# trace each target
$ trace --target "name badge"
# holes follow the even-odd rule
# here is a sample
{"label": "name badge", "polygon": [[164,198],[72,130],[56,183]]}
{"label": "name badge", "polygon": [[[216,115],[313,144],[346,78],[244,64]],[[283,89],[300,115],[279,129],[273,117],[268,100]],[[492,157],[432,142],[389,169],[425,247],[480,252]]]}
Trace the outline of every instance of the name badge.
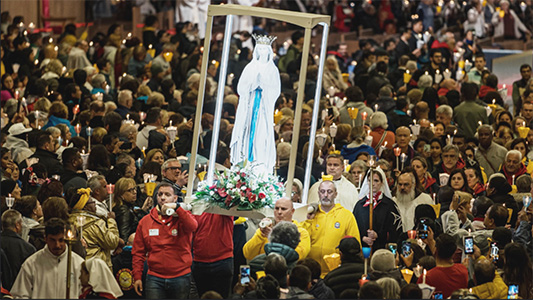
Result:
{"label": "name badge", "polygon": [[159,236],[159,229],[149,229],[149,236]]}

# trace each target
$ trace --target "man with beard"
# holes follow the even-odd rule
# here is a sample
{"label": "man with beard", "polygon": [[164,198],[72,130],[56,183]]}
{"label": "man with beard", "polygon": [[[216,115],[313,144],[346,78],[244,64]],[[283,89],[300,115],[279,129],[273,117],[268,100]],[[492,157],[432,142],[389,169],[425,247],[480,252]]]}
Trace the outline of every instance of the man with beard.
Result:
{"label": "man with beard", "polygon": [[302,223],[302,227],[308,231],[311,239],[311,249],[307,257],[314,259],[320,263],[323,276],[330,271],[328,266],[323,259],[324,255],[328,255],[335,252],[335,248],[345,236],[354,236],[360,244],[358,225],[352,213],[339,204],[334,202],[337,196],[337,189],[334,182],[330,180],[326,180],[319,183],[318,193],[320,199],[320,203],[315,213],[308,214],[308,219]]}
{"label": "man with beard", "polygon": [[520,176],[527,173],[527,169],[522,162],[522,154],[517,150],[511,150],[507,152],[505,157],[505,161],[500,172],[506,177],[507,181],[511,186],[514,185],[514,179],[516,179]]}
{"label": "man with beard", "polygon": [[402,218],[403,230],[404,232],[408,230],[413,229],[414,225],[415,209],[419,204],[434,204],[431,198],[428,194],[419,192],[416,188],[416,184],[417,180],[414,174],[410,172],[405,172],[398,177],[396,192],[396,195],[393,199],[395,202]]}

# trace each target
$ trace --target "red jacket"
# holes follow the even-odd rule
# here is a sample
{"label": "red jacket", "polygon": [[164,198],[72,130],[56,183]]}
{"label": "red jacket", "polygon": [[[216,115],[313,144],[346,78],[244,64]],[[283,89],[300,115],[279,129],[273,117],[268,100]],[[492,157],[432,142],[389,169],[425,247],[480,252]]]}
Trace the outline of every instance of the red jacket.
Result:
{"label": "red jacket", "polygon": [[191,248],[192,236],[198,227],[198,223],[191,213],[180,208],[176,210],[178,217],[162,216],[160,221],[157,208],[153,208],[148,215],[142,218],[138,225],[132,249],[132,263],[134,276],[134,280],[141,280],[144,262],[147,256],[148,262],[148,274],[162,278],[173,278],[185,275],[191,272],[192,259]]}
{"label": "red jacket", "polygon": [[193,244],[194,262],[210,263],[233,257],[233,217],[208,213],[204,213],[201,215],[196,215],[194,216],[198,224],[198,228],[193,237]]}

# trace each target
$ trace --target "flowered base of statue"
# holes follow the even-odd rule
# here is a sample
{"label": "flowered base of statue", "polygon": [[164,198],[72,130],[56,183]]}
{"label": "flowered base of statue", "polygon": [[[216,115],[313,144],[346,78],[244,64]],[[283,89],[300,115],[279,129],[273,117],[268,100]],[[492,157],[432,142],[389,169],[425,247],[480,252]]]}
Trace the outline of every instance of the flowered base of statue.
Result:
{"label": "flowered base of statue", "polygon": [[277,200],[283,196],[285,191],[284,186],[279,177],[271,174],[258,174],[254,172],[250,164],[245,163],[233,166],[231,169],[221,172],[215,171],[215,178],[213,184],[210,185],[205,181],[200,182],[192,202],[193,208],[193,214],[200,214],[203,212],[225,215],[244,217],[255,219],[261,219],[265,217],[272,217],[274,204]]}

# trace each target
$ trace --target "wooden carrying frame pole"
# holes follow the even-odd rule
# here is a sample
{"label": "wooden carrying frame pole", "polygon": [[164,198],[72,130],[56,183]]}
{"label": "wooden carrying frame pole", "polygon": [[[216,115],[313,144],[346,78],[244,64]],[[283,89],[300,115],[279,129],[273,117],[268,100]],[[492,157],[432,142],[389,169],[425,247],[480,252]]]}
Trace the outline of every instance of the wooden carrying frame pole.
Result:
{"label": "wooden carrying frame pole", "polygon": [[[299,90],[297,98],[294,126],[293,134],[288,173],[286,196],[290,197],[292,188],[298,144],[302,105],[304,96],[303,90],[305,85],[308,58],[311,40],[311,30],[316,26],[321,24],[324,28],[323,35],[327,35],[322,40],[319,72],[318,77],[321,81],[327,43],[327,36],[330,16],[272,9],[228,4],[230,5],[209,5],[208,14],[202,61],[201,72],[193,136],[193,140],[189,165],[189,177],[187,187],[186,203],[192,200],[195,169],[198,147],[199,131],[205,94],[206,79],[213,20],[214,16],[227,16],[218,87],[213,128],[213,136],[210,150],[209,165],[207,172],[207,181],[210,185],[213,181],[218,143],[218,132],[219,134],[224,91],[227,74],[226,74],[232,28],[231,28],[233,16],[237,15],[267,18],[294,24],[305,28],[304,43],[299,81]],[[320,99],[321,82],[317,82],[317,92],[315,96],[315,108]],[[314,133],[310,137],[309,153],[314,153]],[[313,123],[316,128],[318,112],[318,107],[313,112]],[[306,173],[310,175],[312,164],[312,160],[307,162]],[[307,186],[303,186],[305,191],[310,187],[306,177]],[[308,199],[304,198],[305,204]]]}

